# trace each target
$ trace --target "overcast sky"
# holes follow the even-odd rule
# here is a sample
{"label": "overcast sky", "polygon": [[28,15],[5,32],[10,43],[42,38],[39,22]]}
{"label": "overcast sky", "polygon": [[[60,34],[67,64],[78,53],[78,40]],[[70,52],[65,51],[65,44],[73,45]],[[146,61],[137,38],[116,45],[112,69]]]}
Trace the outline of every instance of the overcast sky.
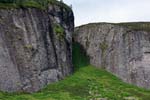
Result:
{"label": "overcast sky", "polygon": [[150,0],[62,0],[69,5],[71,5],[72,4],[75,17],[75,25],[78,26],[84,24],[95,22],[115,22],[115,23],[119,22],[144,21],[150,21]]}

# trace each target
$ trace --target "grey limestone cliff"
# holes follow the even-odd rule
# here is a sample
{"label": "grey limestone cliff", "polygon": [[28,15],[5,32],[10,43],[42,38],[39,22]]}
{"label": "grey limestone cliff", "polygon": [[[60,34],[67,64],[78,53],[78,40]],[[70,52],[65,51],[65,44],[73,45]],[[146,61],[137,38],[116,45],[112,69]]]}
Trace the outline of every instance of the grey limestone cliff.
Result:
{"label": "grey limestone cliff", "polygon": [[74,36],[74,40],[82,45],[87,53],[90,59],[90,63],[95,66],[103,68],[119,77],[126,82],[134,84],[138,86],[146,88],[150,88],[150,32],[142,31],[136,31],[126,27],[120,25],[114,24],[104,23],[100,23],[98,24],[90,24],[81,26],[76,28]]}
{"label": "grey limestone cliff", "polygon": [[74,19],[72,11],[58,5],[49,5],[48,9],[43,10],[36,8],[18,8],[4,9],[0,9],[0,91],[7,91],[12,92],[17,91],[32,92],[37,91],[48,84],[59,80],[72,73],[72,34],[74,27]]}

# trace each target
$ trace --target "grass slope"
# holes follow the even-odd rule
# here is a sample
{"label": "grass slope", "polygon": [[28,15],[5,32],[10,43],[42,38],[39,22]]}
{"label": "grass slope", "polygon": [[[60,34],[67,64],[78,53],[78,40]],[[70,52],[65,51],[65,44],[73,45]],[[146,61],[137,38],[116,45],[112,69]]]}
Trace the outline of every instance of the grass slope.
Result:
{"label": "grass slope", "polygon": [[[74,43],[73,46],[73,63],[75,67],[75,73],[71,76],[70,76],[63,80],[56,83],[52,84],[48,86],[44,89],[36,93],[31,94],[15,93],[0,93],[0,100],[90,100],[89,97],[93,96],[91,93],[91,92],[99,95],[101,99],[102,98],[107,98],[107,100],[150,100],[150,91],[145,90],[132,85],[127,84],[123,82],[119,79],[118,78],[102,69],[99,69],[95,68],[88,63],[88,57],[85,56],[85,54],[81,48],[78,44]],[[127,98],[128,96],[128,99],[124,99],[125,97]],[[132,98],[138,98],[136,99],[130,99]],[[97,100],[95,99],[90,99],[93,100]]]}

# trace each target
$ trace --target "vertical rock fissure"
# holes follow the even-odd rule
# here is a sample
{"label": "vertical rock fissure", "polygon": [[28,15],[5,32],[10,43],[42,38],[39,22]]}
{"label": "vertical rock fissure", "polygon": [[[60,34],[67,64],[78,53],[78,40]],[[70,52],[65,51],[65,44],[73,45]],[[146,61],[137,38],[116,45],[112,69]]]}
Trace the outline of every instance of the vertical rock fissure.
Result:
{"label": "vertical rock fissure", "polygon": [[50,41],[51,41],[54,53],[56,64],[57,69],[59,67],[57,54],[56,51],[57,53],[56,48],[54,42],[54,40],[52,39],[54,39],[52,27],[51,25],[52,25],[50,18],[49,16],[48,19],[49,17],[48,22],[49,23],[48,26],[49,31],[48,29],[49,35]]}

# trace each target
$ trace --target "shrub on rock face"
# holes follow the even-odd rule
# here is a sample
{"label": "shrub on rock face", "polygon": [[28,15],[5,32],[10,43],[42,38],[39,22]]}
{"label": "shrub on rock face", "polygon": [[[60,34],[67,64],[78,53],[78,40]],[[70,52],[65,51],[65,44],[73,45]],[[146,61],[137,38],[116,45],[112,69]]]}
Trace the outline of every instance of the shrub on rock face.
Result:
{"label": "shrub on rock face", "polygon": [[63,27],[58,24],[57,23],[54,27],[54,31],[59,39],[62,40],[64,37],[64,31]]}

